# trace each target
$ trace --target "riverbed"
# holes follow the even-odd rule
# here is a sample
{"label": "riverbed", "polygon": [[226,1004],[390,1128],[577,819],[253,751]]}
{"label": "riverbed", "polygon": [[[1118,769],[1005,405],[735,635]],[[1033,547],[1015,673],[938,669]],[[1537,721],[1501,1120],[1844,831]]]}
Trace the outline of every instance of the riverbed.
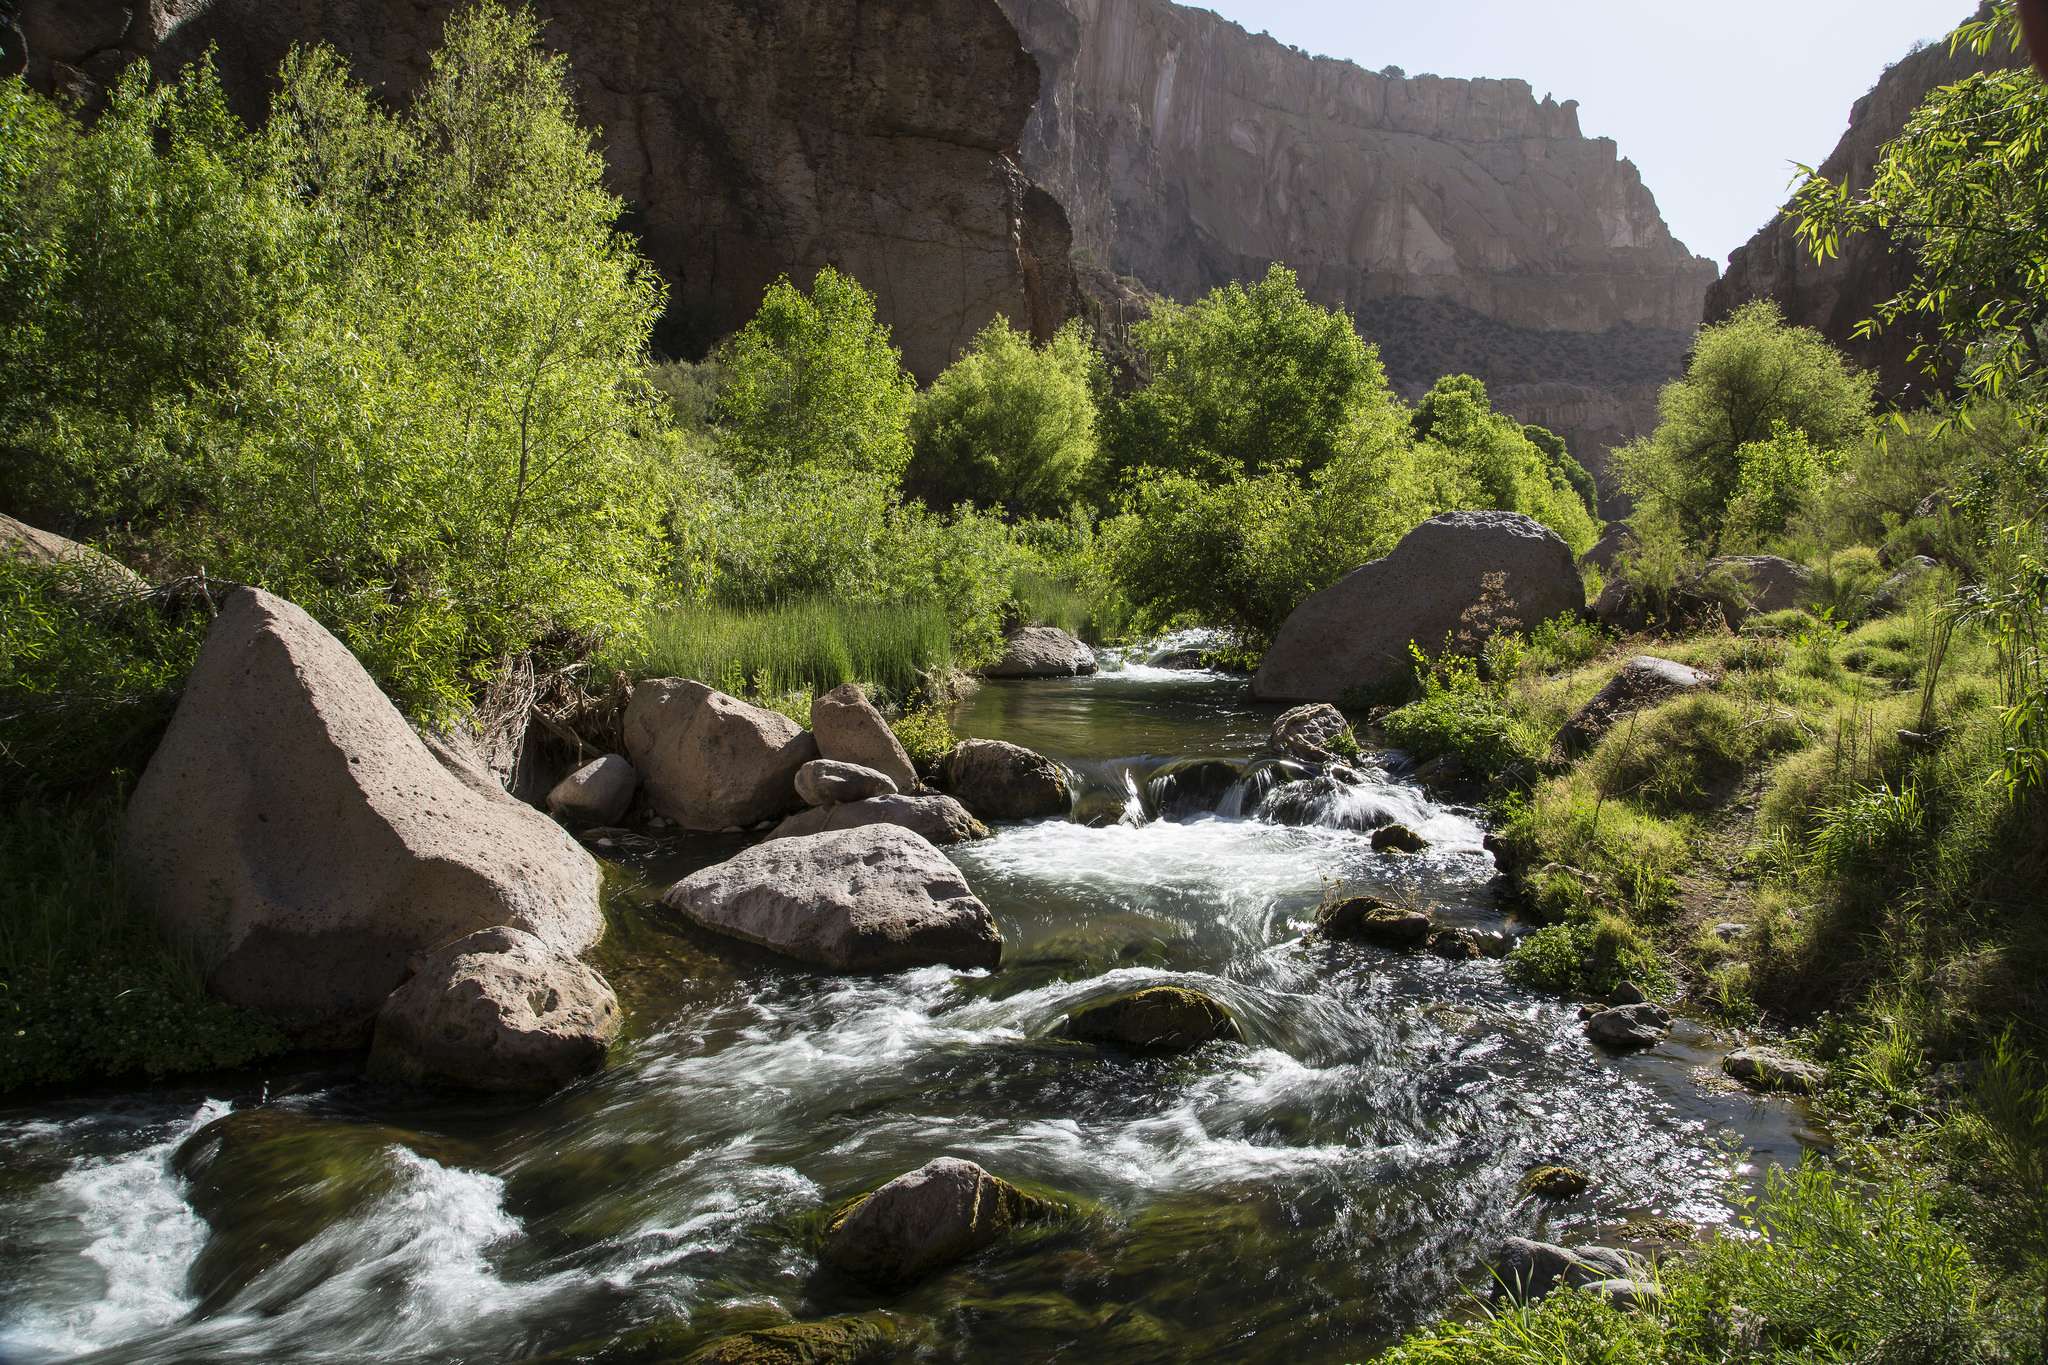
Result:
{"label": "riverbed", "polygon": [[[685,1348],[724,1331],[875,1309],[901,1316],[904,1360],[1353,1361],[1486,1286],[1485,1258],[1507,1235],[1626,1243],[1719,1225],[1762,1167],[1796,1161],[1808,1135],[1800,1109],[1712,1085],[1710,1040],[1684,1023],[1656,1050],[1617,1058],[1586,1043],[1573,1005],[1513,986],[1499,961],[1456,962],[1306,938],[1315,907],[1336,888],[1427,906],[1442,923],[1522,933],[1497,903],[1478,812],[1432,802],[1384,755],[1321,824],[1260,820],[1256,790],[1161,813],[1159,769],[1190,757],[1250,761],[1275,711],[1251,704],[1242,678],[1144,665],[1145,652],[1084,679],[984,683],[955,715],[962,735],[1013,740],[1060,760],[1083,788],[1078,818],[1019,824],[950,851],[1003,929],[1004,961],[994,974],[931,968],[880,978],[833,978],[689,932],[649,902],[671,879],[739,848],[739,840],[656,838],[610,849],[613,931],[599,957],[628,1011],[628,1032],[605,1074],[538,1104],[404,1093],[319,1062],[0,1110],[0,1361],[489,1361],[588,1358],[656,1324]],[[947,1153],[1077,1202],[1081,1216],[1019,1236],[906,1292],[879,1294],[821,1269],[812,1251],[821,1210]],[[1197,986],[1236,1012],[1248,1040],[1169,1059],[1134,1059],[1048,1036],[1077,1003],[1155,981]],[[1556,1162],[1593,1177],[1584,1196],[1547,1204],[1519,1192],[1526,1170]],[[1431,846],[1415,856],[1373,852],[1359,809],[1411,825]],[[227,1115],[212,1149],[186,1144]]]}

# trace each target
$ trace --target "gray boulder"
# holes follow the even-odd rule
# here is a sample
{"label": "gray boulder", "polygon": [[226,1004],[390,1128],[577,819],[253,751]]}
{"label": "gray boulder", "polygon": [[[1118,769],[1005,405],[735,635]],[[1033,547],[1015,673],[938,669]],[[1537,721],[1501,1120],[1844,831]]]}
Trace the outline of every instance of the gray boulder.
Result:
{"label": "gray boulder", "polygon": [[844,972],[888,972],[932,964],[994,969],[1001,955],[1001,935],[992,916],[949,861],[930,842],[894,824],[873,825],[769,840],[674,884],[662,903],[703,927],[829,970]]}
{"label": "gray boulder", "polygon": [[858,685],[849,682],[813,698],[809,717],[820,757],[859,765],[887,775],[901,792],[912,792],[919,784],[914,764],[884,718]]}
{"label": "gray boulder", "polygon": [[1269,729],[1268,747],[1278,754],[1305,763],[1320,764],[1338,761],[1338,756],[1329,746],[1333,740],[1350,728],[1348,720],[1336,707],[1327,703],[1310,703],[1289,709],[1276,718]]}
{"label": "gray boulder", "polygon": [[608,1048],[619,1034],[622,1019],[616,998],[600,974],[576,959],[553,951],[531,935],[513,928],[479,930],[431,952],[416,963],[413,975],[389,995],[378,1013],[368,1066],[371,1076],[384,1080],[489,1091],[551,1091],[602,1068]]}
{"label": "gray boulder", "polygon": [[1750,615],[1808,606],[1815,600],[1816,591],[1814,571],[1778,556],[1721,556],[1708,561],[1692,590],[1704,599],[1720,604],[1730,625],[1738,624]]}
{"label": "gray boulder", "polygon": [[1636,546],[1637,537],[1625,522],[1617,521],[1609,524],[1596,544],[1578,559],[1580,567],[1593,567],[1605,572],[1611,571],[1620,555]]}
{"label": "gray boulder", "polygon": [[1147,987],[1081,1006],[1066,1017],[1062,1029],[1068,1037],[1144,1053],[1176,1053],[1188,1051],[1213,1041],[1243,1041],[1240,1026],[1227,1008],[1203,992],[1170,985]]}
{"label": "gray boulder", "polygon": [[99,587],[118,592],[146,592],[148,585],[135,572],[103,552],[92,547],[40,529],[5,515],[0,515],[0,555],[43,568],[64,568],[89,578]]}
{"label": "gray boulder", "polygon": [[1722,1068],[1725,1074],[1753,1090],[1808,1095],[1815,1093],[1825,1081],[1825,1069],[1818,1064],[1766,1047],[1746,1047],[1723,1057]]}
{"label": "gray boulder", "polygon": [[1888,612],[1896,609],[1904,600],[1914,583],[1940,567],[1937,561],[1927,555],[1916,555],[1906,561],[1874,591],[1871,604],[1873,609],[1879,612]]}
{"label": "gray boulder", "polygon": [[627,752],[657,810],[686,829],[705,832],[747,827],[791,813],[801,804],[794,787],[797,770],[819,755],[812,735],[787,716],[737,699],[691,679],[646,680],[634,686],[623,721]]}
{"label": "gray boulder", "polygon": [[972,739],[957,744],[941,765],[940,785],[984,821],[1025,820],[1067,814],[1073,798],[1065,772],[1050,760],[1030,750],[1003,741]]}
{"label": "gray boulder", "polygon": [[1561,1285],[1586,1286],[1606,1280],[1635,1278],[1645,1270],[1639,1259],[1615,1249],[1600,1247],[1575,1248],[1518,1237],[1510,1237],[1495,1258],[1493,1268],[1496,1279],[1495,1296],[1533,1303]]}
{"label": "gray boulder", "polygon": [[1653,1046],[1662,1039],[1671,1022],[1669,1013],[1653,1003],[1644,1002],[1617,1006],[1596,1011],[1584,1022],[1584,1030],[1591,1041],[1613,1049],[1624,1050]]}
{"label": "gray boulder", "polygon": [[1685,693],[1709,689],[1716,683],[1713,676],[1673,661],[1641,654],[1628,660],[1612,679],[1560,730],[1555,746],[1565,757],[1575,757],[1590,750],[1610,728],[1629,714]]}
{"label": "gray boulder", "polygon": [[1031,626],[1013,630],[1005,637],[1004,652],[1000,659],[982,670],[984,676],[991,678],[1034,678],[1084,675],[1096,672],[1098,662],[1089,647],[1063,630],[1048,626]]}
{"label": "gray boulder", "polygon": [[898,795],[882,796],[801,811],[785,819],[767,837],[773,840],[878,824],[897,825],[941,846],[988,837],[991,831],[967,811],[956,799],[942,794]]}
{"label": "gray boulder", "polygon": [[1018,1225],[1057,1217],[1061,1210],[1052,1201],[1032,1196],[969,1161],[946,1156],[896,1178],[840,1211],[827,1225],[821,1250],[823,1260],[846,1273],[885,1286],[904,1286],[985,1249]]}
{"label": "gray boulder", "polygon": [[131,885],[174,941],[188,946],[214,993],[263,1012],[308,1044],[345,1046],[362,1043],[384,998],[404,979],[412,955],[481,929],[508,926],[529,932],[555,952],[574,956],[602,934],[598,864],[560,825],[488,784],[468,784],[436,759],[345,647],[299,608],[269,594],[245,587],[231,594],[208,634],[171,724],[129,802],[121,850]]}
{"label": "gray boulder", "polygon": [[1366,564],[1307,599],[1286,619],[1253,679],[1253,695],[1266,700],[1333,701],[1356,689],[1373,691],[1406,684],[1411,672],[1410,642],[1435,652],[1449,636],[1460,650],[1475,650],[1494,629],[1528,629],[1558,614],[1584,610],[1583,585],[1569,549],[1556,534],[1527,516],[1508,511],[1444,513],[1413,529],[1385,558]]}
{"label": "gray boulder", "polygon": [[882,772],[856,764],[826,759],[814,759],[798,769],[795,780],[796,793],[810,806],[819,807],[895,794],[898,790],[896,783]]}
{"label": "gray boulder", "polygon": [[640,777],[628,760],[619,755],[609,754],[583,765],[556,784],[545,797],[548,810],[563,822],[579,828],[615,826],[624,818],[638,789]]}

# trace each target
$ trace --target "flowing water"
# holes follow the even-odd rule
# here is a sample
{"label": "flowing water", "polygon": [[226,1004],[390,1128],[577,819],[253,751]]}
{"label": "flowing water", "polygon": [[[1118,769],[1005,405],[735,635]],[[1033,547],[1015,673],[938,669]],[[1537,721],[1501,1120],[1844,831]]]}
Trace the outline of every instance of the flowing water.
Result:
{"label": "flowing water", "polygon": [[[1302,930],[1328,888],[1341,885],[1431,906],[1443,922],[1509,931],[1488,890],[1493,871],[1473,812],[1437,806],[1369,762],[1346,787],[1288,788],[1299,772],[1247,765],[1271,721],[1234,678],[1131,664],[1086,679],[985,684],[960,711],[959,730],[1036,747],[1067,765],[1084,788],[1075,819],[1012,826],[953,853],[1002,926],[1005,964],[995,974],[926,969],[878,979],[826,977],[686,932],[644,902],[671,878],[731,853],[730,840],[636,845],[613,880],[615,925],[603,962],[628,1009],[630,1033],[604,1076],[538,1104],[408,1095],[318,1067],[0,1111],[0,1361],[489,1361],[588,1357],[643,1325],[681,1323],[681,1346],[725,1331],[882,1307],[910,1324],[904,1359],[1354,1360],[1485,1283],[1482,1258],[1508,1234],[1627,1241],[1649,1217],[1711,1227],[1756,1168],[1798,1158],[1800,1114],[1699,1083],[1703,1039],[1683,1026],[1655,1052],[1615,1059],[1586,1044],[1571,1006],[1511,986],[1499,965],[1306,942]],[[1021,1235],[904,1293],[878,1295],[820,1269],[811,1251],[821,1209],[943,1153],[1079,1200],[1082,1217]],[[1046,1037],[1062,1014],[1086,1000],[1160,980],[1208,990],[1237,1012],[1249,1040],[1174,1059],[1131,1059]],[[1518,1194],[1524,1171],[1550,1161],[1581,1166],[1597,1183],[1581,1198],[1545,1205]],[[1396,817],[1432,841],[1419,856],[1376,855],[1359,829]],[[1290,825],[1269,818],[1288,791],[1309,792]]]}

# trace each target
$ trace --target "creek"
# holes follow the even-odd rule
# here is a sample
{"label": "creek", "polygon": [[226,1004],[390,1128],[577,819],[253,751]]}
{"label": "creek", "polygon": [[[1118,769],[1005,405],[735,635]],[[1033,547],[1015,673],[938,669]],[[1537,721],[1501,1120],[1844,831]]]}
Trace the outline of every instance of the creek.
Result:
{"label": "creek", "polygon": [[[1056,758],[1081,780],[1080,819],[1015,825],[951,851],[1002,927],[1005,962],[994,974],[927,969],[876,979],[828,977],[685,931],[648,902],[670,879],[733,852],[734,840],[636,841],[611,882],[614,928],[600,961],[628,1010],[628,1033],[604,1075],[538,1104],[388,1091],[329,1061],[0,1109],[0,1361],[490,1361],[580,1357],[650,1322],[687,1322],[696,1336],[882,1307],[916,1322],[905,1359],[1355,1361],[1486,1283],[1483,1261],[1510,1234],[1629,1245],[1651,1220],[1711,1228],[1768,1163],[1795,1163],[1809,1136],[1798,1109],[1701,1082],[1710,1040],[1683,1024],[1655,1051],[1615,1058],[1587,1044],[1572,1005],[1515,987],[1498,961],[1459,962],[1304,939],[1315,907],[1335,885],[1430,906],[1442,923],[1521,932],[1496,906],[1477,813],[1436,804],[1380,766],[1298,826],[1260,818],[1256,787],[1154,780],[1168,762],[1211,757],[1242,768],[1262,743],[1274,709],[1251,705],[1242,679],[1128,663],[1084,679],[984,683],[955,717],[962,735],[1013,740]],[[1018,1236],[905,1292],[879,1295],[820,1270],[811,1250],[821,1209],[944,1153],[1082,1200],[1085,1217]],[[1249,1040],[1168,1059],[1131,1059],[1045,1036],[1077,1003],[1158,980],[1200,987],[1235,1011]],[[1593,1189],[1557,1204],[1521,1195],[1524,1171],[1549,1162],[1581,1167]],[[1378,854],[1354,827],[1388,814],[1431,841],[1423,854]],[[229,1115],[211,1149],[191,1137]]]}

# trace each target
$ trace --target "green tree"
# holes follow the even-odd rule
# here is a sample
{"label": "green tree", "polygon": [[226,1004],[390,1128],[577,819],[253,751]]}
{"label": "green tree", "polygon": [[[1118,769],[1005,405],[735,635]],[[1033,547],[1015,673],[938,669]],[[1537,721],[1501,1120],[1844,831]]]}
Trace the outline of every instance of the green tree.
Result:
{"label": "green tree", "polygon": [[1353,426],[1387,418],[1397,407],[1375,348],[1360,338],[1347,315],[1312,304],[1301,290],[1293,272],[1277,263],[1255,284],[1230,283],[1191,305],[1165,303],[1131,331],[1149,374],[1147,382],[1120,405],[1111,424],[1111,467],[1119,476],[1143,467],[1180,470],[1213,482],[1285,469],[1311,474],[1354,440]]}
{"label": "green tree", "polygon": [[1436,482],[1432,502],[1447,508],[1480,507],[1522,512],[1552,528],[1577,554],[1591,548],[1600,529],[1563,465],[1577,468],[1558,441],[1555,456],[1529,438],[1527,427],[1494,411],[1483,382],[1467,374],[1441,378],[1418,404],[1410,423],[1419,444],[1418,465]]}
{"label": "green tree", "polygon": [[1836,451],[1867,438],[1873,400],[1873,378],[1853,368],[1817,331],[1788,325],[1775,302],[1759,301],[1744,305],[1726,320],[1701,330],[1685,376],[1665,387],[1660,397],[1660,423],[1654,434],[1621,447],[1614,456],[1623,490],[1634,500],[1639,529],[1670,526],[1685,543],[1709,551],[1720,549],[1726,513],[1741,478],[1743,447],[1772,440],[1779,429],[1797,433],[1819,451]]}
{"label": "green tree", "polygon": [[828,266],[818,272],[807,295],[784,277],[768,287],[758,313],[719,349],[718,360],[724,375],[716,406],[720,454],[744,474],[793,469],[853,472],[896,481],[911,458],[908,426],[915,399],[915,384],[904,370],[886,325],[876,320],[874,297],[852,278]]}
{"label": "green tree", "polygon": [[1072,507],[1091,477],[1097,453],[1096,396],[1107,384],[1100,355],[1079,323],[1068,323],[1045,347],[1033,347],[1029,339],[998,316],[920,398],[912,424],[913,458],[905,478],[908,488],[933,508],[969,503],[984,509],[1000,507],[1015,517],[1058,517]]}
{"label": "green tree", "polygon": [[1723,548],[1733,551],[1761,551],[1785,534],[1791,519],[1821,493],[1834,469],[1838,456],[1815,448],[1805,434],[1780,425],[1768,440],[1746,444],[1737,451],[1738,473],[1735,492],[1730,501],[1721,539]]}

